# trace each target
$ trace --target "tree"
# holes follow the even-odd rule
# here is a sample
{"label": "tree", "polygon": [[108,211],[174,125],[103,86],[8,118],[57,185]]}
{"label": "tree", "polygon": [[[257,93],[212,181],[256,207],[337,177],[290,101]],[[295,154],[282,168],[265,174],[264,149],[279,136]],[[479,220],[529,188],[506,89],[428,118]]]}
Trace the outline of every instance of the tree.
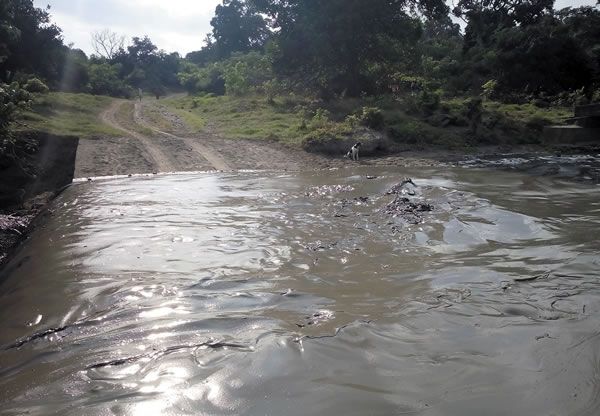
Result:
{"label": "tree", "polygon": [[499,89],[507,91],[524,91],[534,93],[556,94],[566,90],[572,90],[591,85],[593,72],[593,68],[584,49],[569,32],[568,27],[552,17],[549,16],[537,24],[520,27],[506,28],[496,32],[496,41],[494,47],[496,51],[496,62],[494,66]]}
{"label": "tree", "polygon": [[593,69],[594,75],[594,80],[598,89],[600,86],[600,8],[596,7],[564,8],[556,13],[556,18],[562,22],[577,45],[583,49],[588,58],[589,63]]}
{"label": "tree", "polygon": [[323,97],[344,92],[353,96],[376,91],[378,74],[386,72],[385,67],[392,63],[416,64],[417,58],[414,47],[421,33],[420,20],[409,15],[407,9],[411,6],[420,10],[425,14],[438,17],[447,13],[448,9],[443,0],[374,0],[370,1],[354,0],[253,0],[256,9],[269,16],[273,32],[277,33],[275,37],[275,45],[272,49],[274,68],[278,75],[292,80],[295,84],[314,89]]}
{"label": "tree", "polygon": [[60,79],[60,72],[64,57],[64,47],[61,36],[61,30],[55,25],[50,23],[50,17],[48,11],[34,7],[32,0],[1,0],[0,8],[0,80],[9,80],[18,72],[36,74],[47,80],[56,84]]}
{"label": "tree", "polygon": [[119,97],[130,97],[132,94],[132,90],[118,77],[119,69],[119,64],[113,65],[106,62],[102,63],[91,63],[89,67],[89,77],[90,91],[92,94],[116,96]]}
{"label": "tree", "polygon": [[158,51],[158,47],[154,45],[148,36],[144,36],[143,38],[136,37],[132,38],[132,43],[127,49],[129,56],[135,63],[142,65],[147,65],[152,64],[155,60],[157,56]]}
{"label": "tree", "polygon": [[197,65],[203,66],[211,62],[215,62],[218,58],[217,51],[217,47],[211,34],[207,34],[204,41],[205,45],[199,51],[195,51],[188,53],[185,57],[185,59]]}
{"label": "tree", "polygon": [[96,31],[91,34],[92,47],[96,55],[103,57],[109,60],[113,59],[119,51],[123,49],[125,40],[125,36],[113,32],[108,29],[105,29],[100,31]]}
{"label": "tree", "polygon": [[245,52],[262,47],[269,34],[266,23],[263,18],[249,3],[238,0],[224,0],[222,5],[216,6],[215,17],[210,21],[213,28],[213,36],[215,40],[217,54],[219,58],[226,58],[235,52]]}
{"label": "tree", "polygon": [[554,0],[459,0],[457,6],[452,10],[455,16],[463,19],[467,24],[465,31],[465,50],[478,45],[486,48],[493,40],[493,33],[499,29],[517,26],[525,26],[536,23],[543,17],[552,13]]}
{"label": "tree", "polygon": [[86,54],[82,50],[66,48],[64,63],[61,72],[61,80],[58,86],[61,91],[74,92],[78,92],[85,91],[89,82],[89,72],[88,74],[89,64]]}

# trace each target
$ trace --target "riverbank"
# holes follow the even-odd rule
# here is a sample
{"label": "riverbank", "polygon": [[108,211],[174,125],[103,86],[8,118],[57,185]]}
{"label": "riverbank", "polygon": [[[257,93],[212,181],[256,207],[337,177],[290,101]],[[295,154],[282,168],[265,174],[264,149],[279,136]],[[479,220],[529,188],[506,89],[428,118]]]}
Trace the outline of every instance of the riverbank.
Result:
{"label": "riverbank", "polygon": [[[346,168],[357,165],[370,166],[428,167],[456,165],[514,169],[531,169],[533,173],[554,174],[559,169],[554,162],[544,165],[544,157],[558,154],[599,153],[598,146],[545,146],[535,134],[546,124],[560,122],[567,113],[566,109],[541,109],[531,105],[503,106],[497,103],[485,103],[477,139],[470,130],[469,122],[463,113],[465,101],[441,102],[433,113],[425,117],[422,109],[385,98],[378,101],[342,100],[327,103],[310,101],[297,97],[280,97],[268,103],[264,97],[193,97],[178,93],[160,101],[147,97],[137,102],[80,94],[52,93],[38,98],[31,112],[22,117],[23,128],[40,128],[44,133],[22,133],[24,148],[30,140],[31,149],[22,153],[21,165],[4,166],[0,208],[0,259],[25,235],[31,222],[58,190],[71,182],[72,178],[83,178],[168,172],[264,170],[297,171]],[[578,180],[598,180],[597,167],[583,163],[577,168],[569,169],[568,177]],[[355,141],[363,142],[360,162],[352,162],[342,156]],[[534,164],[511,164],[515,158],[537,160]],[[493,145],[480,138],[486,135],[495,137]],[[56,136],[52,133],[77,135],[79,139]],[[493,162],[494,159],[508,159],[508,163]]]}
{"label": "riverbank", "polygon": [[37,132],[22,132],[17,134],[12,157],[4,157],[0,159],[0,176],[2,180],[0,184],[0,266],[7,260],[11,251],[22,240],[26,237],[34,220],[45,208],[48,203],[66,186],[72,182],[74,174],[75,157],[79,138],[71,136],[59,136]]}

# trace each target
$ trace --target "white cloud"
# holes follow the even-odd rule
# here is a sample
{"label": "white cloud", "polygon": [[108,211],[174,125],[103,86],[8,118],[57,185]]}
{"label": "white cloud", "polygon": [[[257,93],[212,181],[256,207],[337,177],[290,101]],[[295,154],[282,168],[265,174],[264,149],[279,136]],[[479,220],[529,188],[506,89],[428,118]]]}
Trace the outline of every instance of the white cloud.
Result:
{"label": "white cloud", "polygon": [[220,0],[131,0],[127,1],[115,0],[33,0],[36,7],[44,7],[49,3],[52,21],[62,28],[65,43],[74,43],[75,47],[84,50],[88,55],[92,52],[90,36],[93,31],[108,28],[112,31],[126,36],[128,42],[132,37],[148,35],[154,44],[168,52],[176,51],[183,55],[191,51],[201,49],[205,35],[211,31],[210,21],[214,14],[215,7],[220,4]]}

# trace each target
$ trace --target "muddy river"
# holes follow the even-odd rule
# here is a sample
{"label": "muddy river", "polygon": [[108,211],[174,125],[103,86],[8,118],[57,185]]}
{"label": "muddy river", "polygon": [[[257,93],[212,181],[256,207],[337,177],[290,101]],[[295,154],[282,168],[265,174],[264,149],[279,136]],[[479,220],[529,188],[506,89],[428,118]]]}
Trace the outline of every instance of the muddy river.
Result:
{"label": "muddy river", "polygon": [[[259,172],[169,175],[86,182],[73,185],[53,203],[52,212],[0,274],[0,414],[5,415],[420,415],[600,415],[600,186],[590,182],[567,181],[556,176],[534,176],[522,172],[463,168],[400,169],[361,168],[301,173]],[[393,187],[408,175],[417,184]]]}

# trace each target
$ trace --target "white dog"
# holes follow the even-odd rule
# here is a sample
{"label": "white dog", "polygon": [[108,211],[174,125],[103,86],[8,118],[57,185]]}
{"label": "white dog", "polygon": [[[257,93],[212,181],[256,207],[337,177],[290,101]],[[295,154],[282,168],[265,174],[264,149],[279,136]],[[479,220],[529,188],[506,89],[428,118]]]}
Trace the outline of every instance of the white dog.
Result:
{"label": "white dog", "polygon": [[359,149],[361,145],[361,142],[357,142],[352,146],[350,150],[346,155],[346,157],[350,158],[351,160],[358,161],[359,159]]}

